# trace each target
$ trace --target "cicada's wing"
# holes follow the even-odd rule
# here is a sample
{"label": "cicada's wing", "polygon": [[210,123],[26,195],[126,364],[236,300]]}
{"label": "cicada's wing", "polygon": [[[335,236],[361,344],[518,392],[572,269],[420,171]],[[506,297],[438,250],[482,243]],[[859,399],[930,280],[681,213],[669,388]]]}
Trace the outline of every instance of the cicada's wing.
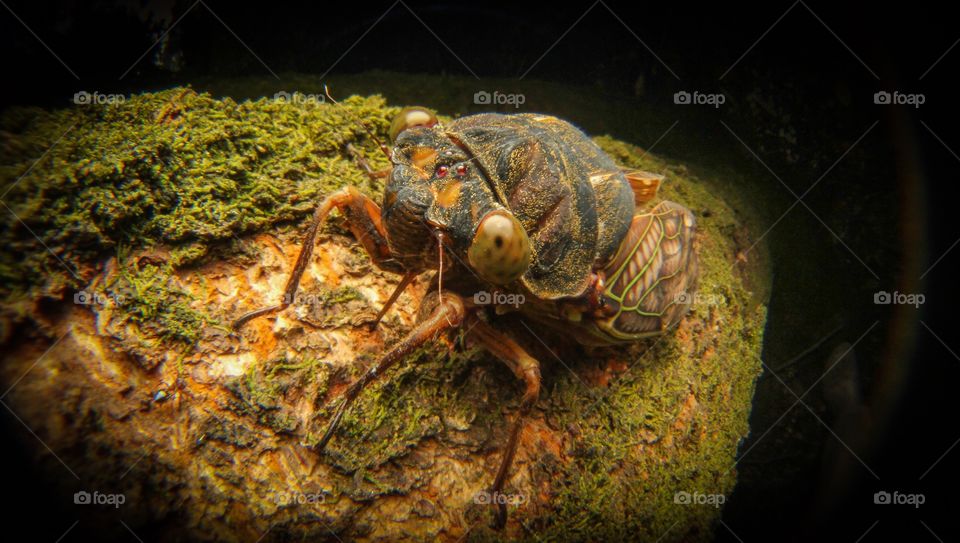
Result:
{"label": "cicada's wing", "polygon": [[647,213],[639,213],[635,215],[630,229],[615,257],[605,268],[606,286],[604,293],[607,302],[620,307],[617,315],[609,321],[608,331],[625,339],[647,336],[659,333],[677,323],[689,309],[695,294],[698,271],[697,257],[694,247],[695,219],[690,210],[676,203],[663,201]]}
{"label": "cicada's wing", "polygon": [[642,170],[624,170],[623,173],[629,183],[634,195],[635,201],[635,205],[639,208],[656,197],[658,191],[665,178],[663,175],[658,174]]}

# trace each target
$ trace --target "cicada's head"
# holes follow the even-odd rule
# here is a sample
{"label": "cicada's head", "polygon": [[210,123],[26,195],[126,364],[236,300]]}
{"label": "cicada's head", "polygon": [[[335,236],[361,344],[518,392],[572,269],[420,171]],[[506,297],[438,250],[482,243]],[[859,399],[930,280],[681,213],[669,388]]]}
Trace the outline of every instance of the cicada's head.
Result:
{"label": "cicada's head", "polygon": [[517,219],[497,199],[479,162],[456,137],[445,131],[432,112],[423,108],[406,108],[395,120],[391,129],[393,166],[384,195],[382,213],[390,250],[406,269],[416,271],[439,267],[441,246],[448,258],[456,259],[473,270],[481,279],[495,285],[505,286],[517,280],[529,266],[531,258],[531,245],[526,233]]}

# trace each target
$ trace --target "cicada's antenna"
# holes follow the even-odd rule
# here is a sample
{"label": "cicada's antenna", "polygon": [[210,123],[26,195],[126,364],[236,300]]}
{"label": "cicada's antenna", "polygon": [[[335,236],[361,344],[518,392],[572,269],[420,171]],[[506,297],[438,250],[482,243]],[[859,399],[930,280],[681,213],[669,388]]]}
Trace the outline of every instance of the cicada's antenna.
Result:
{"label": "cicada's antenna", "polygon": [[[443,259],[445,234],[441,231],[437,229],[436,233],[436,237],[438,241],[439,260],[438,273],[438,300],[442,303],[443,298],[442,291],[443,271],[444,263]],[[453,323],[447,317],[447,321],[452,327]]]}
{"label": "cicada's antenna", "polygon": [[[355,120],[357,123],[363,130],[378,146],[387,158],[388,160],[392,160],[392,154],[390,148],[380,141],[367,126],[363,121],[357,118]],[[329,92],[328,86],[325,83],[324,87],[324,91],[327,98],[332,103],[340,107],[340,104],[334,99]]]}
{"label": "cicada's antenna", "polygon": [[442,299],[443,255],[443,234],[441,231],[437,231],[436,236],[438,243],[439,262],[438,271],[438,296]]}

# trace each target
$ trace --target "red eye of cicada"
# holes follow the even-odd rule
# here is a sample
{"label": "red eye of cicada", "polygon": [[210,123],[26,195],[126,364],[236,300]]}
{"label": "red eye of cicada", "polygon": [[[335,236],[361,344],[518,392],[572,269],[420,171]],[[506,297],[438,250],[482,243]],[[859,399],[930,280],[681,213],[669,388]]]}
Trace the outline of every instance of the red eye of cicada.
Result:
{"label": "red eye of cicada", "polygon": [[447,165],[440,165],[436,170],[436,175],[441,178],[446,177],[447,174],[449,169]]}
{"label": "red eye of cicada", "polygon": [[465,164],[461,164],[456,167],[456,174],[458,177],[462,177],[466,174],[467,170],[467,166]]}

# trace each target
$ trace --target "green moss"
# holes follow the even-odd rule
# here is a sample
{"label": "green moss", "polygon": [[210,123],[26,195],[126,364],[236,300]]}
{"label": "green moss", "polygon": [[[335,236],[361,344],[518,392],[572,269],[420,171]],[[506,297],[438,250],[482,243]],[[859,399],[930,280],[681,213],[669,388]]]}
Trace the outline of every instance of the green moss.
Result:
{"label": "green moss", "polygon": [[170,256],[172,264],[177,267],[196,262],[204,257],[207,253],[208,249],[204,243],[197,242],[176,246],[171,252]]}
{"label": "green moss", "polygon": [[170,265],[148,263],[141,265],[131,262],[121,262],[116,278],[108,287],[108,291],[124,316],[124,320],[138,325],[144,337],[150,337],[163,342],[177,342],[192,346],[200,339],[204,326],[221,324],[216,319],[205,312],[192,307],[193,297],[187,292],[176,285]]}
{"label": "green moss", "polygon": [[300,424],[285,398],[288,394],[299,395],[304,391],[316,397],[322,397],[326,391],[329,379],[329,373],[326,364],[314,357],[304,357],[297,359],[280,358],[264,361],[250,366],[244,375],[227,384],[227,388],[233,393],[235,401],[230,402],[228,408],[238,414],[254,417],[258,422],[278,433],[290,434],[296,431]]}
{"label": "green moss", "polygon": [[[447,366],[456,358],[436,346],[426,346],[419,349],[407,358],[399,370],[367,387],[344,417],[337,438],[327,447],[330,455],[341,469],[348,472],[379,466],[388,460],[403,453],[422,438],[440,431],[439,417],[447,402],[442,401],[435,377],[440,368]],[[327,406],[332,410],[337,404]],[[363,371],[362,366],[358,365],[359,371]]]}
{"label": "green moss", "polygon": [[212,247],[242,235],[308,215],[321,195],[348,182],[375,193],[376,189],[343,152],[351,141],[364,150],[375,168],[387,165],[356,119],[361,119],[383,138],[396,108],[386,107],[380,97],[344,99],[341,107],[330,104],[290,103],[268,99],[240,103],[178,88],[161,92],[131,96],[123,104],[79,106],[55,111],[26,108],[7,110],[0,117],[0,186],[7,187],[4,200],[17,216],[5,212],[0,240],[7,249],[0,257],[0,299],[62,292],[64,288],[80,288],[95,274],[97,262],[121,244],[134,249],[158,245],[171,246],[176,266],[201,260]]}

